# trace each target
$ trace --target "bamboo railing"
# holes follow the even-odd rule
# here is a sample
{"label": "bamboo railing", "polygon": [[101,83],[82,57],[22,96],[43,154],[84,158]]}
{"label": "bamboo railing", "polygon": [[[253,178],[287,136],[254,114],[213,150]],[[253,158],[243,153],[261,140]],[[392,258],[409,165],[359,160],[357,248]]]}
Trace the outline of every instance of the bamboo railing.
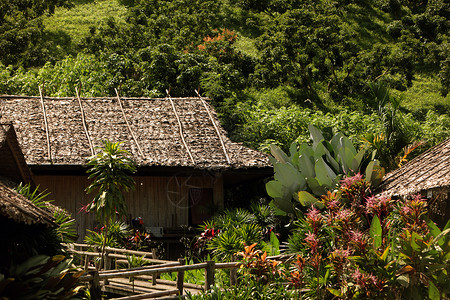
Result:
{"label": "bamboo railing", "polygon": [[[237,269],[243,264],[239,262],[232,262],[218,263],[211,261],[189,265],[185,265],[186,261],[181,258],[176,261],[170,261],[151,258],[143,258],[148,260],[152,265],[129,269],[106,269],[99,272],[95,270],[84,269],[89,273],[80,277],[80,282],[88,282],[91,290],[91,295],[100,294],[101,285],[100,282],[103,281],[103,287],[107,286],[110,280],[121,278],[132,278],[146,276],[151,276],[153,285],[157,284],[156,278],[159,274],[177,272],[177,277],[176,282],[171,284],[176,286],[176,289],[161,292],[147,293],[131,296],[122,299],[139,299],[159,297],[169,295],[183,295],[184,288],[195,288],[199,290],[200,286],[194,284],[184,283],[184,272],[192,270],[205,270],[205,284],[203,288],[206,290],[210,289],[215,283],[215,271],[219,269],[230,269],[230,285],[235,285],[237,281]],[[152,256],[153,254],[149,252],[136,251],[106,247],[109,259],[116,258],[122,258],[127,255],[116,253],[121,253]],[[76,247],[84,247],[89,246],[84,244],[73,244],[73,248],[68,250],[73,253],[85,256],[85,259],[90,256],[99,256],[100,252],[92,252],[73,249]],[[268,256],[268,259],[288,260],[293,256],[289,255]],[[161,283],[170,284],[164,280],[157,280]],[[111,264],[105,264],[109,268]],[[97,292],[91,289],[99,290]]]}

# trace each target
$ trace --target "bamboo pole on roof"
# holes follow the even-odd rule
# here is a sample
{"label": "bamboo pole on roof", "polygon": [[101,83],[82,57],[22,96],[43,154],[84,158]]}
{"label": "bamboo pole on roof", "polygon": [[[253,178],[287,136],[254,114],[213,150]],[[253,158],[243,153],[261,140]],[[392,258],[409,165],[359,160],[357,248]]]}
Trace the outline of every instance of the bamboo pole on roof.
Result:
{"label": "bamboo pole on roof", "polygon": [[213,125],[215,129],[219,139],[225,156],[228,164],[231,164],[230,159],[227,152],[226,148],[219,130],[207,105],[203,98],[202,98],[197,90],[195,90],[196,93],[202,102],[203,106],[204,106]]}
{"label": "bamboo pole on roof", "polygon": [[117,97],[121,110],[123,116],[125,120],[127,126],[138,149],[138,151],[142,157],[143,158],[145,158],[144,154],[133,131],[131,128],[131,127],[125,114],[121,101],[117,88],[115,90]]}
{"label": "bamboo pole on roof", "polygon": [[50,143],[49,136],[49,132],[47,120],[47,116],[45,107],[44,103],[44,99],[42,91],[41,86],[39,86],[39,90],[41,102],[42,109],[43,111],[43,115],[45,127],[47,143],[48,157],[50,161],[51,165],[53,163],[52,160]]}
{"label": "bamboo pole on roof", "polygon": [[79,91],[77,87],[75,87],[76,94],[81,112],[82,121],[84,129],[89,145],[91,152],[92,155],[95,155],[94,149],[90,136],[88,132],[87,125],[86,123],[84,110],[82,106],[82,103],[80,98]]}
{"label": "bamboo pole on roof", "polygon": [[170,95],[168,90],[166,90],[167,96],[170,101],[171,105],[177,120],[179,125],[180,135],[183,143],[193,164],[195,165],[195,161],[187,144],[184,138],[183,130],[181,122],[179,116],[177,112],[173,101]]}

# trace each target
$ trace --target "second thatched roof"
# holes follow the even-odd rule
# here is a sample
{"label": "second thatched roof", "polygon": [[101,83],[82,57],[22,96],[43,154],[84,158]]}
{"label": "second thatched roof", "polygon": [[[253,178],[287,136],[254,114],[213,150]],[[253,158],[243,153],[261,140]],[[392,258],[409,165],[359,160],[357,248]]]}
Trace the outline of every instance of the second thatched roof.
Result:
{"label": "second thatched roof", "polygon": [[0,122],[12,122],[14,126],[26,160],[29,165],[84,165],[87,158],[97,151],[96,147],[102,147],[102,140],[119,141],[124,142],[123,147],[130,152],[139,166],[188,167],[203,169],[231,169],[264,168],[269,166],[267,156],[230,140],[221,126],[213,107],[204,98],[161,98],[157,99],[141,98],[119,98],[115,97],[93,98],[64,98],[16,96],[0,96]]}
{"label": "second thatched roof", "polygon": [[391,196],[395,195],[404,196],[436,188],[446,187],[450,187],[450,137],[441,143],[418,156],[400,168],[388,173],[383,180],[380,189],[386,194]]}
{"label": "second thatched roof", "polygon": [[24,223],[28,225],[32,225],[41,224],[49,226],[54,226],[53,217],[50,212],[35,205],[29,200],[16,192],[13,188],[13,183],[3,178],[0,178],[0,215],[20,223]]}

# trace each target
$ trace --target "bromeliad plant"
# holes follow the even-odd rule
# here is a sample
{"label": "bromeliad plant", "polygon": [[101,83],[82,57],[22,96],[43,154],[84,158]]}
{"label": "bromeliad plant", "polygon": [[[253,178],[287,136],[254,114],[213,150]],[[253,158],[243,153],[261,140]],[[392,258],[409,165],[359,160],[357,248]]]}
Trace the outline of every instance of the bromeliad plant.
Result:
{"label": "bromeliad plant", "polygon": [[450,220],[442,231],[431,221],[427,219],[427,202],[419,196],[413,198],[394,201],[387,197],[378,197],[371,194],[370,184],[360,175],[342,179],[340,188],[334,193],[330,192],[320,200],[324,208],[321,212],[313,205],[305,215],[300,217],[297,223],[297,228],[288,241],[289,251],[300,254],[293,269],[286,278],[297,286],[307,289],[306,297],[325,299],[339,298],[350,299],[370,298],[379,299],[446,299],[450,291],[450,281],[448,275],[450,271]]}
{"label": "bromeliad plant", "polygon": [[269,206],[261,207],[264,205],[259,203],[251,206],[251,211],[239,208],[231,210],[227,210],[220,214],[215,216],[210,220],[205,222],[204,227],[198,228],[204,231],[194,241],[192,254],[193,253],[197,259],[204,259],[208,254],[219,260],[231,260],[233,256],[244,248],[244,245],[250,245],[254,243],[258,243],[258,248],[268,251],[270,255],[279,254],[279,243],[278,239],[273,231],[277,223],[272,210]]}
{"label": "bromeliad plant", "polygon": [[329,141],[325,139],[321,131],[310,124],[309,128],[312,145],[305,143],[298,145],[294,142],[291,146],[289,156],[276,146],[271,144],[271,152],[273,156],[270,160],[274,167],[274,179],[266,184],[267,193],[274,199],[274,204],[283,211],[290,213],[294,213],[295,203],[291,200],[297,200],[304,206],[315,205],[322,209],[322,204],[317,198],[337,188],[343,175],[350,176],[360,173],[365,174],[366,179],[374,186],[380,183],[385,171],[375,159],[375,151],[369,154],[364,148],[357,151],[350,139],[338,132]]}

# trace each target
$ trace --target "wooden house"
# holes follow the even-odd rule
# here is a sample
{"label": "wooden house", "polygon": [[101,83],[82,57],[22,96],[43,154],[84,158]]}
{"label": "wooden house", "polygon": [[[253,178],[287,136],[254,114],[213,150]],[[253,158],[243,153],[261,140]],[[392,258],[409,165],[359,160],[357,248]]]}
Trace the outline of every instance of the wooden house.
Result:
{"label": "wooden house", "polygon": [[13,96],[0,96],[0,122],[11,122],[15,127],[19,143],[36,184],[50,192],[55,204],[69,211],[77,221],[79,240],[84,237],[86,229],[94,229],[95,222],[93,216],[80,213],[80,209],[90,201],[92,196],[85,193],[88,182],[86,174],[86,164],[88,157],[98,152],[103,140],[114,142],[123,142],[122,148],[128,150],[139,168],[135,175],[136,189],[126,195],[129,215],[129,219],[142,218],[145,227],[155,235],[167,236],[182,225],[193,225],[202,223],[215,210],[224,207],[224,187],[269,176],[273,173],[266,155],[233,142],[228,138],[208,100],[203,98],[165,98],[161,99],[108,97],[100,98],[68,98]]}
{"label": "wooden house", "polygon": [[405,196],[419,193],[423,196],[429,198],[429,210],[432,217],[435,221],[441,225],[446,223],[450,217],[450,207],[449,203],[450,195],[450,137],[444,141],[413,159],[403,166],[387,174],[383,179],[380,189],[386,194],[390,196]]}

